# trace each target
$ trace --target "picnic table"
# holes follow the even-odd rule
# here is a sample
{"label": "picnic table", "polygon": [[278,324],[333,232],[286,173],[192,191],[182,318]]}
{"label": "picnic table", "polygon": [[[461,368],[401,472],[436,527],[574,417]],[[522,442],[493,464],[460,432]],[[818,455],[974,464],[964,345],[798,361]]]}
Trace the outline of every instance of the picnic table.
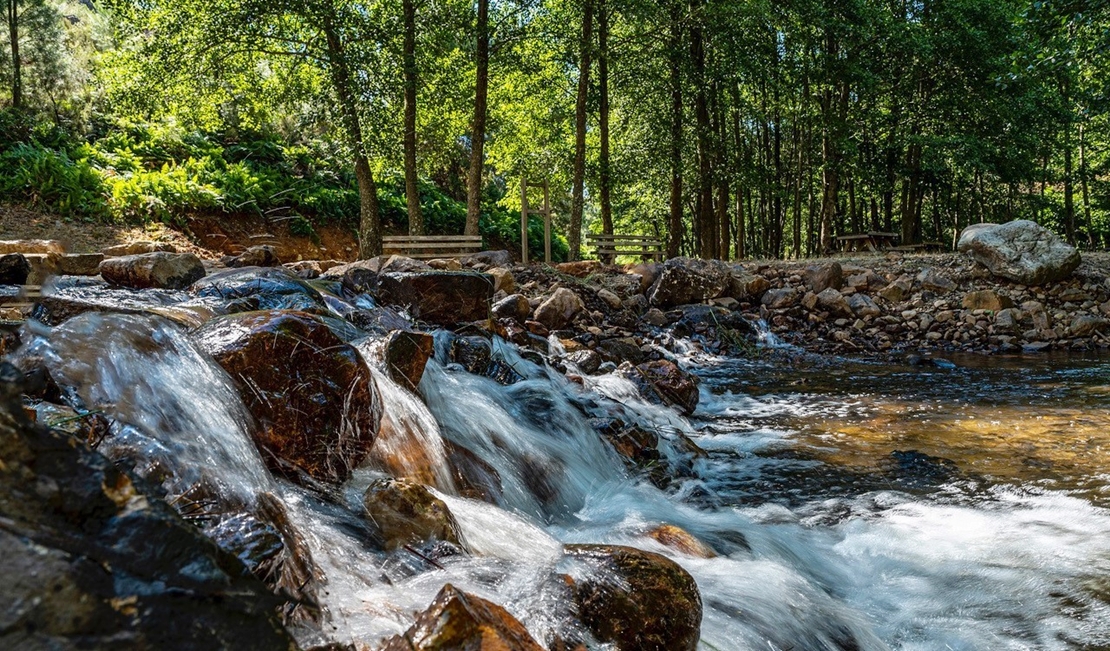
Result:
{"label": "picnic table", "polygon": [[866,233],[845,235],[836,237],[843,251],[848,252],[869,250],[875,252],[893,249],[899,237],[898,233],[870,231]]}

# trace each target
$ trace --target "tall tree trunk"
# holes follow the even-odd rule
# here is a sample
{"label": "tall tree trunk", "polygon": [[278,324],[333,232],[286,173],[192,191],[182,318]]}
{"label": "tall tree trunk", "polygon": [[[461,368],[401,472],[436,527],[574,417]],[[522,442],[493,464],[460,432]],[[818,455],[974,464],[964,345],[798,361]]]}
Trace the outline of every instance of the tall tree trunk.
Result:
{"label": "tall tree trunk", "polygon": [[600,163],[599,178],[599,189],[603,234],[613,235],[611,197],[610,148],[609,117],[610,110],[609,101],[608,39],[609,27],[609,15],[607,7],[607,0],[599,0],[598,17],[598,25],[599,107]]}
{"label": "tall tree trunk", "polygon": [[1079,173],[1081,189],[1081,198],[1083,206],[1084,222],[1087,229],[1089,246],[1094,247],[1094,231],[1091,220],[1091,209],[1088,176],[1088,170],[1086,158],[1085,131],[1084,125],[1081,121],[1078,128],[1079,146]]}
{"label": "tall tree trunk", "polygon": [[733,171],[736,176],[738,185],[735,193],[736,213],[735,243],[734,248],[736,260],[746,258],[745,237],[745,196],[747,191],[741,181],[741,165],[743,153],[743,135],[741,127],[740,102],[739,82],[737,79],[732,85],[731,89],[733,104],[731,108],[734,145]]}
{"label": "tall tree trunk", "polygon": [[704,39],[704,31],[702,27],[704,0],[691,0],[690,5],[692,23],[690,48],[694,89],[695,93],[694,102],[699,173],[698,186],[698,213],[697,218],[699,233],[699,255],[704,258],[714,258],[717,253],[713,207],[713,193],[712,136],[706,89],[706,61]]}
{"label": "tall tree trunk", "polygon": [[572,184],[572,203],[568,236],[570,260],[580,260],[581,235],[584,205],[584,187],[586,152],[586,138],[587,106],[592,47],[593,0],[585,0],[582,9],[581,42],[579,73],[576,107],[575,153]]}
{"label": "tall tree trunk", "polygon": [[18,108],[22,107],[22,85],[21,62],[19,47],[19,21],[18,0],[8,0],[7,4],[8,14],[7,18],[12,62],[12,108]]}
{"label": "tall tree trunk", "polygon": [[471,128],[471,151],[469,173],[467,181],[467,214],[464,235],[478,235],[481,210],[481,199],[483,180],[484,158],[484,145],[487,115],[489,55],[490,36],[489,29],[489,0],[478,0],[476,32],[476,78],[474,112]]}
{"label": "tall tree trunk", "polygon": [[328,54],[330,76],[335,89],[354,156],[354,165],[360,205],[360,235],[359,258],[366,259],[380,255],[382,250],[379,209],[375,181],[368,157],[360,121],[358,107],[352,85],[349,67],[346,59],[344,46],[331,16],[324,19],[323,29],[325,34]]}
{"label": "tall tree trunk", "polygon": [[1072,136],[1072,121],[1070,115],[1064,125],[1065,136],[1064,141],[1064,203],[1065,231],[1068,243],[1075,246],[1077,238],[1074,199]]}
{"label": "tall tree trunk", "polygon": [[683,98],[681,72],[682,67],[681,48],[682,39],[681,16],[681,8],[677,0],[673,0],[670,9],[670,34],[669,53],[671,97],[670,170],[671,174],[670,187],[669,218],[667,253],[668,258],[678,257],[680,253],[683,233],[682,204],[683,185],[682,172]]}
{"label": "tall tree trunk", "polygon": [[407,208],[409,223],[409,234],[417,236],[424,234],[425,230],[419,195],[416,161],[416,129],[418,72],[416,64],[415,49],[416,14],[415,0],[403,0],[404,41],[403,47],[404,89],[404,134],[403,138],[404,170]]}

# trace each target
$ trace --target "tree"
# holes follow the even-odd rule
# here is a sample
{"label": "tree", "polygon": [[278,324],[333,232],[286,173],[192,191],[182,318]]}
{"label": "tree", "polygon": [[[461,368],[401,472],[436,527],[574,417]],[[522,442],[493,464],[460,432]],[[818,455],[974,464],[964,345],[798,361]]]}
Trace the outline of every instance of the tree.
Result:
{"label": "tree", "polygon": [[490,39],[489,12],[489,0],[478,0],[477,9],[475,62],[476,68],[476,78],[474,96],[474,110],[470,136],[470,161],[467,185],[467,213],[465,235],[478,235],[483,184],[484,162],[484,149],[486,133],[487,107],[489,83]]}
{"label": "tree", "polygon": [[581,12],[581,38],[578,77],[578,86],[575,113],[575,147],[572,195],[572,203],[568,239],[571,260],[579,260],[581,253],[581,236],[584,200],[584,188],[586,157],[586,138],[590,66],[593,46],[592,32],[593,16],[593,0],[584,0]]}
{"label": "tree", "polygon": [[416,60],[416,0],[403,0],[404,42],[403,46],[404,102],[404,110],[403,141],[405,186],[410,235],[423,235],[425,230],[419,195],[416,148],[417,144],[416,132],[418,75]]}

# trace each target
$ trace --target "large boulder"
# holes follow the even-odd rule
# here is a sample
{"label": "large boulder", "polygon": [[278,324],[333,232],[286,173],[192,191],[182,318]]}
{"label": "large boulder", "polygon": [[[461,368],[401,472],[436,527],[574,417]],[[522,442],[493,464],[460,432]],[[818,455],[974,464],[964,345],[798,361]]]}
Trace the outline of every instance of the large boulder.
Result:
{"label": "large boulder", "polygon": [[725,295],[731,289],[732,277],[730,268],[726,263],[715,260],[708,260],[679,257],[671,259],[665,262],[656,280],[646,294],[652,306],[667,307],[702,302]]}
{"label": "large boulder", "polygon": [[57,325],[77,315],[92,312],[127,314],[158,314],[186,327],[197,327],[213,316],[213,310],[198,303],[188,293],[174,290],[152,289],[138,290],[109,285],[99,280],[86,277],[56,277],[50,284],[44,287],[42,296],[37,302],[32,312],[32,317],[48,325]]}
{"label": "large boulder", "polygon": [[61,275],[91,276],[95,276],[99,274],[99,265],[106,257],[101,253],[75,253],[61,256],[57,261],[57,272]]}
{"label": "large boulder", "polygon": [[618,651],[694,651],[698,645],[702,615],[702,603],[695,580],[676,563],[661,555],[629,547],[605,545],[569,545],[564,548],[572,566],[569,574],[574,580],[573,592],[579,619],[598,641],[611,644]]}
{"label": "large boulder", "polygon": [[205,276],[206,272],[200,259],[190,253],[181,254],[165,252],[155,252],[104,259],[99,265],[99,274],[108,282],[112,284],[137,289],[157,288],[166,289],[185,289]]}
{"label": "large boulder", "polygon": [[0,285],[22,285],[27,284],[27,279],[31,271],[31,267],[25,256],[19,253],[10,253],[0,257]]}
{"label": "large boulder", "polygon": [[213,274],[195,283],[191,288],[192,293],[199,297],[219,302],[227,312],[247,312],[261,310],[296,310],[321,314],[331,314],[321,293],[289,269],[282,267],[265,268],[251,267],[238,269],[231,269]]}
{"label": "large boulder", "polygon": [[429,541],[445,541],[456,545],[460,544],[458,525],[444,502],[433,495],[429,489],[423,485],[406,479],[378,479],[369,486],[364,496],[363,502],[368,516],[376,525],[388,550],[397,549],[410,544],[417,545]]}
{"label": "large boulder", "polygon": [[533,638],[524,626],[499,605],[460,590],[446,583],[429,607],[417,617],[416,621],[405,633],[386,640],[380,651],[545,651]]}
{"label": "large boulder", "polygon": [[1050,231],[1032,221],[1016,220],[1003,224],[975,224],[964,229],[959,239],[957,249],[982,264],[995,275],[1026,285],[1038,285],[1064,279],[1070,276],[1079,265],[1081,260],[1079,252]]}
{"label": "large boulder", "polygon": [[488,319],[490,314],[490,305],[494,292],[493,278],[486,274],[468,272],[432,271],[420,273],[382,273],[379,279],[380,285],[377,296],[382,303],[407,308],[413,318],[428,323],[447,326]]}
{"label": "large boulder", "polygon": [[304,473],[313,480],[341,484],[369,453],[381,418],[381,404],[375,384],[359,352],[336,336],[326,324],[309,314],[287,311],[241,313],[214,319],[195,332],[196,341],[237,381],[245,404],[258,423],[251,435],[272,470],[300,480]]}
{"label": "large boulder", "polygon": [[217,546],[155,496],[146,493],[142,483],[70,435],[33,426],[22,417],[18,373],[9,365],[0,366],[0,527],[0,574],[5,580],[0,595],[0,613],[4,613],[0,641],[8,649],[195,649],[292,650],[298,648],[277,619],[278,600],[235,559]]}
{"label": "large boulder", "polygon": [[808,266],[805,272],[805,282],[807,287],[815,294],[820,294],[825,290],[831,288],[839,291],[843,286],[844,279],[842,267],[839,263],[835,262]]}
{"label": "large boulder", "polygon": [[584,309],[584,304],[581,298],[571,290],[559,287],[551,295],[538,306],[535,312],[535,320],[541,323],[550,330],[559,330],[566,326],[578,313]]}
{"label": "large boulder", "polygon": [[731,285],[730,296],[740,301],[745,301],[756,303],[760,300],[765,292],[769,290],[771,286],[769,281],[761,275],[751,274],[738,265],[732,268],[731,275]]}

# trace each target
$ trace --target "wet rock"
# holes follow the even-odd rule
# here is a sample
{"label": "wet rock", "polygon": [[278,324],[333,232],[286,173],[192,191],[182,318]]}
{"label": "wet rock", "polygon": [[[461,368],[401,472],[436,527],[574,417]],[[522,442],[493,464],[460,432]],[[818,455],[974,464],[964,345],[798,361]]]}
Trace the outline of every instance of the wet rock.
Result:
{"label": "wet rock", "polygon": [[481,336],[467,336],[465,337],[453,337],[448,349],[449,361],[460,365],[469,373],[480,375],[485,375],[489,369],[492,359],[492,348],[490,342]]}
{"label": "wet rock", "polygon": [[227,266],[235,268],[252,267],[272,267],[279,266],[281,262],[274,247],[267,245],[256,245],[248,248],[242,253],[227,260],[226,262]]}
{"label": "wet rock", "polygon": [[532,637],[525,627],[500,606],[479,597],[461,591],[450,584],[446,584],[429,607],[417,617],[416,621],[404,634],[387,639],[379,651],[545,651]]}
{"label": "wet rock", "polygon": [[59,277],[47,287],[32,311],[32,317],[48,325],[57,325],[77,315],[92,312],[131,314],[158,314],[188,327],[194,327],[211,317],[211,310],[199,305],[187,305],[192,298],[188,293],[178,291],[154,289],[137,290],[111,286],[99,280],[85,277]]}
{"label": "wet rock", "polygon": [[231,648],[253,650],[298,648],[274,616],[279,601],[236,560],[183,520],[161,500],[145,494],[143,484],[69,435],[33,427],[20,416],[18,374],[8,365],[0,368],[0,516],[0,575],[5,577],[0,603],[5,620],[0,639],[10,649],[136,648],[141,649]]}
{"label": "wet rock", "polygon": [[627,361],[637,364],[643,361],[645,356],[636,340],[630,337],[606,339],[598,345],[598,351],[604,358],[617,364]]}
{"label": "wet rock", "polygon": [[318,278],[323,274],[323,268],[318,260],[304,260],[285,264],[285,267],[291,271],[299,278],[306,280],[310,280]]}
{"label": "wet rock", "polygon": [[584,260],[557,264],[556,263],[555,268],[558,272],[578,278],[584,278],[602,270],[603,266],[598,260]]}
{"label": "wet rock", "polygon": [[678,406],[684,413],[691,414],[695,410],[699,400],[699,381],[697,377],[684,371],[670,360],[658,360],[639,364],[629,376],[637,385],[644,396],[666,404]]}
{"label": "wet rock", "polygon": [[955,290],[957,286],[955,282],[940,274],[934,269],[930,267],[924,269],[918,274],[917,281],[923,289],[939,294],[945,294]]}
{"label": "wet rock", "polygon": [[363,501],[368,517],[377,525],[387,549],[396,549],[411,544],[417,544],[431,540],[445,541],[456,545],[460,544],[457,523],[444,502],[436,497],[423,485],[404,479],[389,478],[375,481],[367,489]]}
{"label": "wet rock", "polygon": [[997,312],[1014,306],[1013,302],[1009,297],[1000,295],[992,290],[979,290],[966,293],[963,298],[961,304],[964,309],[973,310],[982,309]]}
{"label": "wet rock", "polygon": [[860,318],[876,317],[881,315],[882,311],[878,306],[870,297],[865,294],[857,294],[851,296],[848,300],[848,304],[854,315]]}
{"label": "wet rock", "polygon": [[702,611],[701,598],[694,579],[677,564],[663,556],[628,547],[605,545],[568,545],[565,549],[572,566],[570,574],[575,581],[573,591],[579,619],[600,642],[613,644],[616,651],[695,651],[699,640]]}
{"label": "wet rock", "polygon": [[647,297],[652,306],[667,307],[701,302],[722,296],[731,289],[732,276],[729,266],[721,261],[678,257],[668,260],[663,264],[661,273],[648,291]]}
{"label": "wet rock", "polygon": [[64,244],[57,240],[26,239],[22,240],[0,240],[0,255],[5,255],[14,253],[27,254],[40,254],[56,256],[64,255],[66,252]]}
{"label": "wet rock", "polygon": [[1091,315],[1077,315],[1071,322],[1069,329],[1070,335],[1074,337],[1088,337],[1094,334],[1105,332],[1110,323],[1107,319]]}
{"label": "wet rock", "polygon": [[805,272],[805,284],[813,293],[818,294],[829,288],[840,290],[843,286],[843,273],[842,268],[838,262],[832,262],[826,264],[814,265],[807,268]]}
{"label": "wet rock", "polygon": [[30,285],[45,285],[50,279],[58,274],[58,263],[62,256],[55,254],[25,254],[24,256],[31,268],[27,278],[26,283]]}
{"label": "wet rock", "polygon": [[245,312],[261,310],[294,310],[322,314],[331,314],[322,295],[311,285],[284,267],[254,268],[232,269],[213,274],[196,282],[191,288],[191,292],[198,297],[217,300],[230,312]]}
{"label": "wet rock", "polygon": [[103,249],[103,254],[108,257],[138,255],[159,252],[177,253],[177,248],[173,245],[165,242],[137,241],[113,246]]}
{"label": "wet rock", "polygon": [[315,481],[342,483],[370,451],[381,418],[381,405],[375,384],[358,351],[335,335],[325,324],[305,312],[274,311],[235,314],[214,319],[194,333],[197,341],[236,381],[246,406],[257,422],[252,435],[270,469],[298,480],[302,471]]}
{"label": "wet rock", "polygon": [[896,450],[890,454],[891,464],[890,472],[900,481],[912,484],[938,484],[946,482],[958,474],[958,469],[955,463],[951,460],[922,453],[916,450],[900,451]]}
{"label": "wet rock", "polygon": [[492,311],[495,317],[501,319],[501,318],[512,319],[522,323],[527,320],[531,313],[531,307],[527,298],[520,294],[512,294],[502,299],[493,305]]}
{"label": "wet rock", "polygon": [[585,307],[583,302],[579,296],[571,290],[561,287],[556,290],[536,308],[535,319],[550,330],[558,330],[564,328]]}
{"label": "wet rock", "polygon": [[408,331],[396,331],[390,335],[385,348],[385,362],[391,378],[396,382],[412,391],[416,392],[428,360],[434,355],[434,338],[427,334]]}
{"label": "wet rock", "polygon": [[1079,252],[1050,231],[1032,221],[1017,220],[1002,224],[975,224],[964,229],[959,238],[957,249],[986,267],[991,273],[1025,285],[1037,285],[1065,279],[1070,276],[1079,265],[1081,260]]}
{"label": "wet rock", "polygon": [[503,486],[500,476],[496,469],[473,452],[465,447],[445,438],[444,443],[448,463],[457,489],[461,496],[479,500],[498,505],[502,504]]}
{"label": "wet rock", "polygon": [[205,276],[206,272],[199,258],[192,254],[181,254],[161,252],[106,258],[99,266],[99,274],[108,282],[112,284],[137,289],[155,288],[168,289],[184,289]]}
{"label": "wet rock", "polygon": [[773,289],[765,292],[761,300],[761,304],[769,309],[776,310],[789,308],[798,304],[802,295],[792,288]]}
{"label": "wet rock", "polygon": [[507,251],[501,249],[496,251],[484,251],[464,257],[460,261],[463,265],[470,266],[477,264],[482,264],[488,267],[510,267],[513,263],[513,256]]}
{"label": "wet rock", "polygon": [[715,558],[717,554],[711,547],[680,527],[669,524],[662,524],[647,532],[648,536],[663,545],[687,555],[705,559]]}
{"label": "wet rock", "polygon": [[79,253],[77,254],[66,254],[57,259],[57,273],[61,275],[90,276],[95,276],[99,274],[99,265],[106,257],[100,253]]}
{"label": "wet rock", "polygon": [[428,323],[448,326],[463,323],[488,319],[490,315],[490,306],[494,292],[494,281],[489,275],[470,272],[433,271],[421,273],[385,273],[380,276],[379,300],[386,305],[395,305],[408,309],[413,318]]}
{"label": "wet rock", "polygon": [[566,357],[567,361],[574,363],[583,373],[592,375],[598,372],[604,360],[596,351],[588,349],[584,349],[569,353]]}
{"label": "wet rock", "polygon": [[0,285],[23,285],[27,284],[27,279],[31,271],[31,267],[25,256],[19,253],[12,253],[0,256]]}

